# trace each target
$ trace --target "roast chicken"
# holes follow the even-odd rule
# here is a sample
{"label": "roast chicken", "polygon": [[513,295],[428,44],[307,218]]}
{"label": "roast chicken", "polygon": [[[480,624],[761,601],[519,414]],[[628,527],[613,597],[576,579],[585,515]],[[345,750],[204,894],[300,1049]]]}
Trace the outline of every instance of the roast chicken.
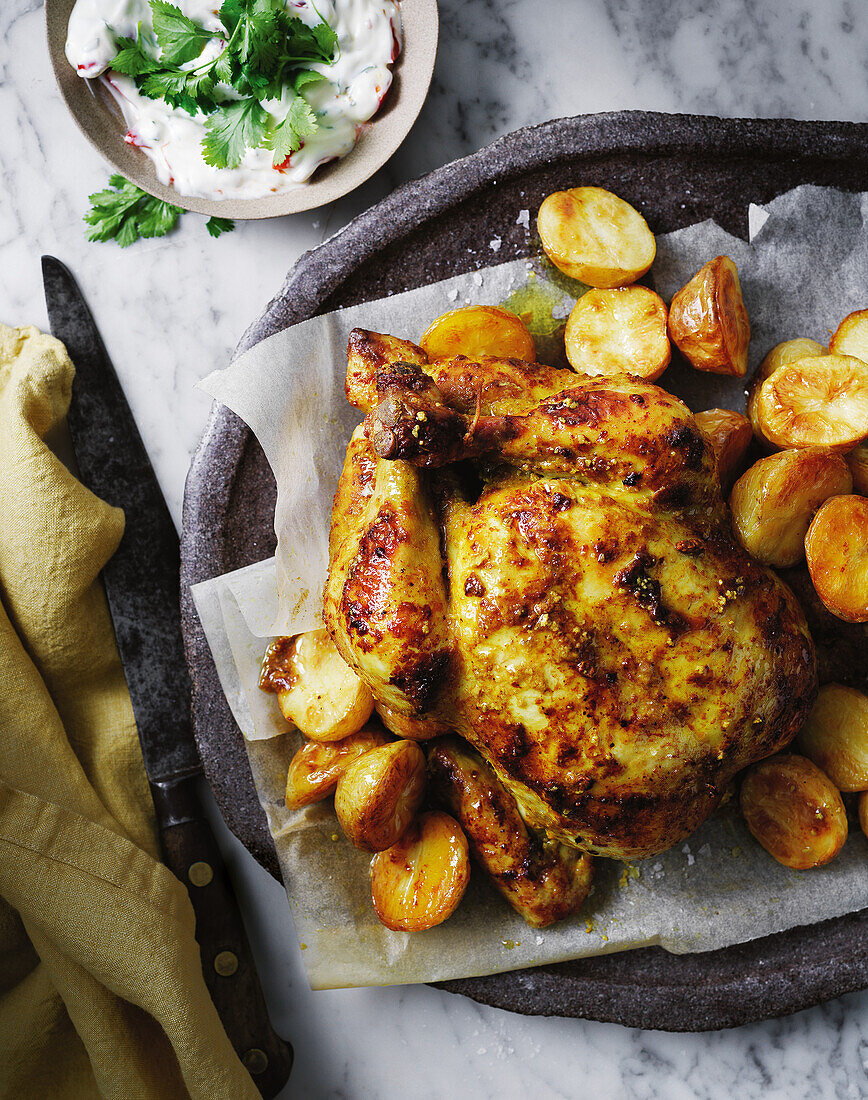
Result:
{"label": "roast chicken", "polygon": [[815,654],[802,612],[787,586],[735,544],[712,460],[687,406],[661,388],[628,376],[594,378],[519,360],[455,358],[430,362],[419,346],[390,336],[355,329],[348,345],[347,397],[366,417],[350,441],[334,507],[323,617],[340,653],[371,689],[384,724],[403,737],[426,738],[455,730],[480,755],[484,769],[512,794],[523,822],[548,843],[619,859],[642,858],[664,850],[690,834],[718,804],[736,772],[784,747],[801,726],[816,694]]}

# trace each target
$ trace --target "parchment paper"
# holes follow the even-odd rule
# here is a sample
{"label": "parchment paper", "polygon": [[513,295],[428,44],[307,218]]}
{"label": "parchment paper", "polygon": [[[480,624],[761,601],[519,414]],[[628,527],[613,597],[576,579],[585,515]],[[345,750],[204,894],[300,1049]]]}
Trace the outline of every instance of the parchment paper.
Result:
{"label": "parchment paper", "polygon": [[[868,906],[868,842],[856,825],[842,853],[825,868],[796,873],[776,863],[753,841],[734,805],[724,806],[681,846],[634,865],[598,860],[595,886],[580,915],[541,932],[530,929],[476,873],[458,911],[442,926],[420,934],[393,933],[380,925],[369,902],[368,857],[352,848],[340,832],[329,801],[292,813],[283,804],[286,769],[301,737],[288,729],[271,697],[256,687],[261,658],[272,635],[295,633],[319,625],[332,497],[348,437],[360,417],[345,401],[343,389],[346,337],[354,325],[416,339],[439,313],[466,303],[519,305],[529,282],[536,298],[550,302],[550,317],[535,317],[537,343],[546,346],[583,287],[553,271],[543,260],[519,260],[304,322],[267,339],[201,384],[252,426],[277,476],[277,558],[196,586],[193,594],[233,713],[245,736],[253,775],[274,841],[312,988],[445,980],[657,944],[675,953],[706,951],[851,912]],[[738,266],[752,329],[749,371],[779,341],[804,335],[825,343],[841,317],[868,304],[868,197],[805,185],[750,213],[750,245],[708,221],[659,238],[652,282],[667,301],[709,258],[730,255]],[[660,382],[696,410],[712,407],[744,408],[744,380],[726,379],[673,365]],[[520,224],[529,224],[528,212],[516,211]]]}

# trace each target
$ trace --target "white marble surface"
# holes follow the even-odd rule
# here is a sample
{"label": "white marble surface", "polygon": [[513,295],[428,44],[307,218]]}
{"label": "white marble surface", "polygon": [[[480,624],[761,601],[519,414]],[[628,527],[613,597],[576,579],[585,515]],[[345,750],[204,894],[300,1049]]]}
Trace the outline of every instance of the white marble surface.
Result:
{"label": "white marble surface", "polygon": [[[441,0],[441,43],[432,92],[413,133],[391,163],[355,195],[332,207],[275,222],[243,224],[230,236],[213,242],[193,215],[173,237],[121,251],[112,245],[88,245],[81,222],[87,193],[104,186],[108,171],[67,117],[48,65],[40,0],[0,1],[0,321],[46,325],[38,258],[50,251],[66,261],[79,277],[122,378],[173,513],[178,519],[185,474],[209,406],[195,380],[226,361],[242,332],[275,292],[295,259],[400,183],[481,146],[520,125],[583,112],[627,108],[719,114],[868,121],[868,9],[856,0],[785,4],[766,0]],[[539,1097],[709,1098],[858,1097],[868,1095],[868,993],[855,994],[790,1018],[710,1035],[668,1035],[580,1021],[518,1017],[424,987],[311,993],[302,974],[282,892],[224,829],[220,834],[246,910],[275,1024],[295,1043],[297,1062],[286,1098]]]}

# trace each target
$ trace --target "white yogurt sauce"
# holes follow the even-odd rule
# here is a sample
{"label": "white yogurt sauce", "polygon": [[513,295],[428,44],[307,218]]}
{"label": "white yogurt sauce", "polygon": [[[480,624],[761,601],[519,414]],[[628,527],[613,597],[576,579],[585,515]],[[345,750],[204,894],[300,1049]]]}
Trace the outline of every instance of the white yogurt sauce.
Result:
{"label": "white yogurt sauce", "polygon": [[[350,153],[364,124],[375,114],[392,81],[390,66],[401,49],[401,24],[397,2],[380,0],[287,0],[292,12],[310,26],[324,18],[337,34],[340,52],[334,64],[313,64],[309,67],[327,78],[306,87],[302,93],[318,116],[318,130],[278,168],[273,167],[271,149],[247,149],[238,168],[214,168],[205,163],[201,150],[207,116],[200,112],[193,116],[162,101],[140,96],[133,80],[112,71],[108,66],[117,52],[116,36],[135,38],[138,27],[154,53],[156,48],[147,0],[77,0],[69,20],[65,56],[82,77],[101,80],[121,108],[128,129],[125,140],[141,149],[153,161],[158,179],[184,195],[208,198],[257,198],[299,187],[323,163]],[[174,0],[184,13],[210,30],[222,27],[215,12],[219,0]],[[263,103],[275,125],[285,117],[294,94],[290,88],[281,99]],[[184,67],[194,67],[223,48],[214,39],[199,58]]]}

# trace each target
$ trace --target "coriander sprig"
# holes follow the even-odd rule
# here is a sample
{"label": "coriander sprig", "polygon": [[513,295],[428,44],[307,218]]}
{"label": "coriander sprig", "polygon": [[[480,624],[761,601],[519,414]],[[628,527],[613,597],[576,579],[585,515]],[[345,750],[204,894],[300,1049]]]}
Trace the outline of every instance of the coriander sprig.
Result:
{"label": "coriander sprig", "polygon": [[[179,8],[165,0],[149,0],[159,57],[150,54],[140,32],[136,39],[117,36],[118,52],[109,67],[134,79],[140,92],[148,98],[161,99],[194,115],[198,110],[208,115],[202,153],[206,163],[215,167],[238,167],[247,149],[264,146],[273,150],[273,164],[279,165],[317,130],[317,117],[301,93],[303,88],[324,77],[310,68],[311,63],[332,63],[339,45],[334,30],[323,20],[311,27],[287,10],[284,0],[225,0],[217,15],[223,29],[211,32],[182,13]],[[286,117],[275,126],[263,104],[266,100],[280,98],[288,88],[293,94]],[[207,45],[215,40],[221,45],[218,53],[196,65]]]}
{"label": "coriander sprig", "polygon": [[[184,211],[180,208],[149,195],[118,174],[113,174],[109,180],[110,188],[90,195],[91,208],[84,216],[84,221],[93,228],[87,239],[96,243],[114,239],[122,247],[127,247],[138,239],[164,236],[173,230]],[[206,223],[206,229],[213,238],[234,229],[234,222],[228,218],[210,217]]]}

